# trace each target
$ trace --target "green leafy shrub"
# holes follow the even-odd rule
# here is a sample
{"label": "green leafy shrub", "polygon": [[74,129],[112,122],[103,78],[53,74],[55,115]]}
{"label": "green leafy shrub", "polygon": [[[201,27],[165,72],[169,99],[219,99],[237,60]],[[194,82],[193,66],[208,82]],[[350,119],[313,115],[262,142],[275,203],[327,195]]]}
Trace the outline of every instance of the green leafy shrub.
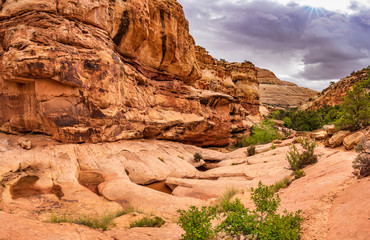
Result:
{"label": "green leafy shrub", "polygon": [[279,132],[274,127],[274,123],[270,122],[272,121],[264,120],[266,121],[263,121],[259,124],[252,127],[251,133],[249,137],[243,138],[238,144],[237,142],[237,147],[243,147],[260,144],[268,143],[272,141],[283,137],[279,134]]}
{"label": "green leafy shrub", "polygon": [[130,228],[139,227],[158,227],[158,228],[165,224],[165,222],[162,218],[155,216],[157,217],[152,218],[148,217],[143,218],[130,224]]}
{"label": "green leafy shrub", "polygon": [[[294,213],[290,213],[286,211],[281,215],[276,213],[280,202],[279,196],[274,194],[274,192],[270,187],[266,186],[259,181],[258,188],[252,190],[252,194],[251,198],[256,206],[256,210],[252,211],[247,208],[237,198],[234,202],[227,201],[223,203],[222,207],[224,211],[218,216],[214,207],[204,207],[200,210],[192,205],[188,211],[180,210],[180,216],[178,224],[185,230],[185,234],[182,235],[183,239],[210,239],[225,235],[234,239],[243,236],[248,239],[300,239],[301,229],[301,223],[303,220],[300,216],[300,210]],[[223,220],[217,225],[213,226],[211,222],[214,219]]]}
{"label": "green leafy shrub", "polygon": [[212,227],[211,220],[216,217],[216,207],[207,207],[203,206],[201,210],[192,205],[188,211],[182,210],[177,210],[180,214],[179,218],[178,223],[186,233],[181,235],[183,240],[199,240],[212,239],[216,233]]}
{"label": "green leafy shrub", "polygon": [[318,159],[317,155],[313,154],[316,147],[316,144],[314,140],[309,140],[308,138],[304,138],[299,140],[302,147],[303,147],[303,151],[304,152],[300,153],[295,145],[291,145],[290,149],[287,154],[286,157],[292,170],[297,171],[303,168],[308,165],[316,163]]}
{"label": "green leafy shrub", "polygon": [[341,106],[341,112],[340,117],[336,125],[338,125],[344,129],[356,130],[364,127],[370,125],[370,75],[368,78],[362,80],[353,85],[353,90],[348,91]]}
{"label": "green leafy shrub", "polygon": [[252,156],[256,154],[256,149],[254,145],[250,146],[247,148],[247,150],[248,156]]}

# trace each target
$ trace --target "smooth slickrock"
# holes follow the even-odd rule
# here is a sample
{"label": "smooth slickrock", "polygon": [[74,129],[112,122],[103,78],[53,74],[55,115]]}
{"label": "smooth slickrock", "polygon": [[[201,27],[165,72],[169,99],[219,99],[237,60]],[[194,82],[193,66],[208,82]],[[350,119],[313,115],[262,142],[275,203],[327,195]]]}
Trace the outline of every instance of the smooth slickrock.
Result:
{"label": "smooth slickrock", "polygon": [[7,239],[28,240],[32,239],[45,240],[69,240],[73,239],[80,240],[113,240],[114,238],[106,235],[98,231],[83,226],[68,224],[61,224],[44,223],[15,216],[16,215],[0,212],[0,223],[1,227],[0,232],[0,239]]}
{"label": "smooth slickrock", "polygon": [[347,188],[344,192],[340,194],[338,198],[334,201],[329,213],[329,217],[328,221],[330,227],[327,239],[330,240],[340,239],[357,240],[365,240],[369,238],[370,234],[370,208],[369,210],[370,202],[370,178],[365,178],[360,181],[355,183]]}

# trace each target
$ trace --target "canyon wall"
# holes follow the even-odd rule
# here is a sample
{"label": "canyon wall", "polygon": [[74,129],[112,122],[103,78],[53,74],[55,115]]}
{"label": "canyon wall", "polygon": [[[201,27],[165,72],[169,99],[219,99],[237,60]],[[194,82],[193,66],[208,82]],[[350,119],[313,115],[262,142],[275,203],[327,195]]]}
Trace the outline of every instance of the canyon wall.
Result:
{"label": "canyon wall", "polygon": [[258,75],[257,75],[260,86],[260,100],[262,104],[272,107],[276,107],[289,108],[297,107],[316,95],[317,91],[310,89],[298,86],[296,84],[278,79],[272,71],[265,69],[258,68]]}
{"label": "canyon wall", "polygon": [[[90,142],[113,141],[124,139],[152,138],[177,141],[203,146],[223,146],[229,144],[233,133],[247,130],[250,124],[246,122],[246,115],[259,116],[258,85],[255,68],[251,63],[229,64],[217,63],[215,69],[213,62],[208,67],[203,60],[188,30],[188,23],[184,16],[182,8],[175,0],[140,0],[133,1],[117,0],[22,0],[7,0],[0,2],[0,131],[9,133],[30,132],[52,135],[54,139],[64,142]],[[216,87],[211,87],[209,77],[217,80]]]}

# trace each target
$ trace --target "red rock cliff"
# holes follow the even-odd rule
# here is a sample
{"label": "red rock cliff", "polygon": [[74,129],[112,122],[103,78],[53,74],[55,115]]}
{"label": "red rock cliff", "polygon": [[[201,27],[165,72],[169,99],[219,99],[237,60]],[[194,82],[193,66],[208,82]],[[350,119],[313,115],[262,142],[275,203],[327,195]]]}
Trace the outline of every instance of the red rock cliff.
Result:
{"label": "red rock cliff", "polygon": [[0,3],[0,130],[4,132],[39,132],[52,135],[55,139],[66,142],[85,142],[114,141],[122,139],[145,138],[153,138],[180,141],[204,146],[229,144],[235,121],[241,126],[245,113],[236,119],[230,113],[239,112],[242,105],[249,113],[258,114],[258,85],[255,80],[255,73],[242,73],[254,68],[251,64],[230,65],[225,76],[232,72],[231,82],[234,86],[232,91],[226,91],[224,86],[213,89],[202,87],[196,81],[202,76],[196,60],[194,41],[188,30],[188,25],[181,6],[174,0],[138,0],[134,1],[114,0],[22,0],[7,0]]}

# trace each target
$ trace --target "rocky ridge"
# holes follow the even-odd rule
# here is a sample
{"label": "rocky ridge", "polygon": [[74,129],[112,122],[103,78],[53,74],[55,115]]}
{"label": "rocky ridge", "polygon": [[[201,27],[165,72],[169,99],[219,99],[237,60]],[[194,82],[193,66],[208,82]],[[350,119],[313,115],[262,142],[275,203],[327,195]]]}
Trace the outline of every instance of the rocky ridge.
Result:
{"label": "rocky ridge", "polygon": [[317,94],[317,95],[313,100],[308,102],[301,106],[301,110],[312,109],[318,109],[324,107],[325,105],[332,106],[339,105],[343,102],[343,98],[348,91],[352,89],[354,84],[360,80],[367,77],[370,71],[365,69],[360,71],[355,72],[349,76],[348,76],[333,84],[332,84],[321,92]]}
{"label": "rocky ridge", "polygon": [[258,71],[257,76],[259,82],[260,102],[265,105],[270,107],[274,107],[289,108],[297,107],[304,103],[317,94],[317,91],[307,88],[297,86],[296,84],[278,79],[274,73],[266,69],[257,68]]}

